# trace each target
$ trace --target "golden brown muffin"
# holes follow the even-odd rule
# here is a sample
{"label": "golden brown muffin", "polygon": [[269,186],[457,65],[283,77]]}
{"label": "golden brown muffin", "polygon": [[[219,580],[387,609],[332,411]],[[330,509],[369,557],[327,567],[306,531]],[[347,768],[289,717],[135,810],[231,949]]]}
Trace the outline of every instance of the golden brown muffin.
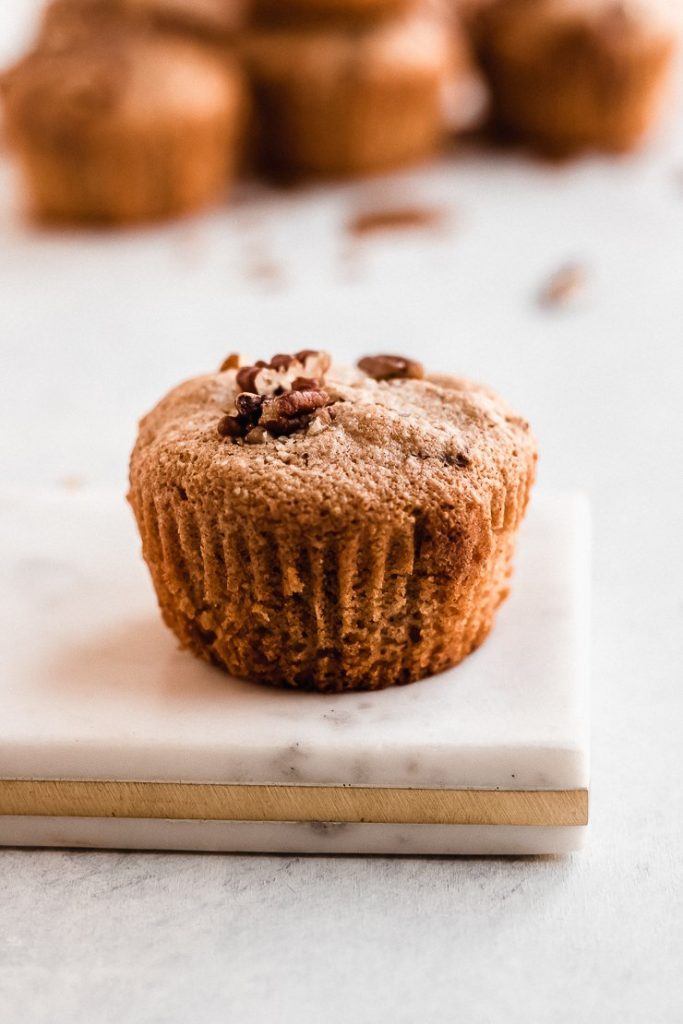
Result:
{"label": "golden brown muffin", "polygon": [[376,688],[411,682],[456,664],[486,639],[496,609],[508,592],[516,531],[524,513],[535,471],[536,447],[528,426],[488,389],[451,376],[424,376],[419,364],[396,356],[361,359],[358,372],[331,368],[325,353],[303,352],[242,368],[232,356],[217,373],[193,379],[174,389],[143,419],[131,460],[129,497],[141,532],[143,549],[165,621],[188,650],[240,677],[286,687],[335,691]]}
{"label": "golden brown muffin", "polygon": [[149,32],[129,31],[112,23],[108,31],[89,35],[80,43],[43,47],[28,55],[5,76],[4,95],[9,135],[24,174],[32,208],[41,218],[78,221],[127,222],[154,219],[192,210],[222,196],[233,174],[241,125],[243,94],[240,76],[232,66],[193,42]]}
{"label": "golden brown muffin", "polygon": [[638,143],[652,123],[660,105],[676,42],[676,1],[669,5],[651,0],[500,0],[483,6],[476,19],[474,33],[492,95],[492,112],[497,127],[505,134],[525,140],[549,154],[564,155],[591,148],[624,152]]}
{"label": "golden brown muffin", "polygon": [[452,71],[452,52],[448,31],[438,18],[413,13],[371,25],[350,27],[322,26],[287,28],[270,27],[252,31],[246,48],[265,163],[268,168],[296,175],[342,175],[392,168],[426,158],[436,149],[444,130],[443,89]]}

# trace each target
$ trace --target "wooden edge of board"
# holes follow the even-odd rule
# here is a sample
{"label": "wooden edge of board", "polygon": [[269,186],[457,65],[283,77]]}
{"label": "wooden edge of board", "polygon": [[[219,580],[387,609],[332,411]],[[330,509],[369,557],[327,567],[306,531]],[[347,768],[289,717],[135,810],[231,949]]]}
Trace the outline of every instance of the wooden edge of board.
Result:
{"label": "wooden edge of board", "polygon": [[414,824],[511,825],[534,826],[585,826],[588,822],[588,790],[583,788],[560,790],[506,790],[399,788],[303,785],[267,785],[106,780],[39,779],[0,779],[0,815],[177,819],[263,822],[288,821],[319,821]]}

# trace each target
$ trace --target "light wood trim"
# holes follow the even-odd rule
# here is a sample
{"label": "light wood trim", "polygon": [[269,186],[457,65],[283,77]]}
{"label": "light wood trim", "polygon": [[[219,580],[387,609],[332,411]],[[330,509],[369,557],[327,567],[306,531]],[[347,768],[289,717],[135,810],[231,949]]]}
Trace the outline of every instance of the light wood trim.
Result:
{"label": "light wood trim", "polygon": [[588,791],[584,789],[543,791],[509,790],[457,790],[296,785],[258,785],[130,781],[66,780],[30,780],[0,779],[0,815],[17,815],[187,819],[246,821],[322,821],[427,824],[563,826],[584,825],[588,822]]}

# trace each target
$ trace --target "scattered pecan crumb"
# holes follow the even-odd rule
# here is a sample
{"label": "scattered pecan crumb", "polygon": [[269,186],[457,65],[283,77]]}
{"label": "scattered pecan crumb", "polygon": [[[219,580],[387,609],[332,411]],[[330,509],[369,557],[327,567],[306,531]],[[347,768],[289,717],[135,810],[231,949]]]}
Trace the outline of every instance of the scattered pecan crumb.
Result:
{"label": "scattered pecan crumb", "polygon": [[541,288],[538,294],[538,304],[544,308],[554,308],[566,305],[578,295],[585,287],[588,276],[585,267],[577,263],[570,263],[561,267],[550,276]]}
{"label": "scattered pecan crumb", "polygon": [[74,474],[70,474],[60,478],[58,481],[59,486],[68,491],[76,491],[84,487],[86,482],[84,477]]}
{"label": "scattered pecan crumb", "polygon": [[267,284],[281,284],[285,277],[283,268],[278,262],[263,255],[253,254],[251,259],[246,262],[247,276],[252,280]]}
{"label": "scattered pecan crumb", "polygon": [[395,379],[422,379],[424,375],[424,369],[421,363],[400,356],[390,355],[378,355],[363,357],[357,364],[358,368],[375,380],[380,381]]}
{"label": "scattered pecan crumb", "polygon": [[442,224],[444,217],[443,211],[435,208],[426,208],[415,206],[378,209],[359,212],[347,223],[347,231],[354,236],[363,236],[380,231],[422,228],[432,228]]}

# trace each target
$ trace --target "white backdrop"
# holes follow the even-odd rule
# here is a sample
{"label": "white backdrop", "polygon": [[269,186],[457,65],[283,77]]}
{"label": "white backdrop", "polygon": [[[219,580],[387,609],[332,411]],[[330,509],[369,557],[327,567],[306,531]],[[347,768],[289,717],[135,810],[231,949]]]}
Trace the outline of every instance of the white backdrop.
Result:
{"label": "white backdrop", "polygon": [[[51,485],[68,477],[123,486],[137,416],[178,379],[214,367],[230,348],[261,355],[305,347],[327,347],[348,359],[374,349],[416,355],[429,365],[484,379],[501,390],[533,424],[541,443],[541,484],[584,488],[591,497],[595,522],[594,605],[594,762],[591,846],[567,860],[438,860],[161,855],[7,851],[0,853],[0,1017],[5,1020],[101,1022],[276,1021],[281,1022],[466,1021],[470,1024],[618,1020],[622,1024],[680,1021],[681,881],[680,741],[683,673],[683,416],[683,133],[672,128],[637,157],[548,167],[523,157],[455,151],[438,165],[378,182],[276,193],[244,188],[233,207],[168,226],[123,234],[43,233],[23,221],[8,162],[0,161],[0,468],[3,479]],[[343,226],[359,207],[392,197],[446,211],[442,228],[350,240]],[[585,265],[588,285],[566,310],[539,310],[534,296],[547,275],[570,259]],[[6,0],[0,9],[1,48],[8,56],[32,4]]]}

